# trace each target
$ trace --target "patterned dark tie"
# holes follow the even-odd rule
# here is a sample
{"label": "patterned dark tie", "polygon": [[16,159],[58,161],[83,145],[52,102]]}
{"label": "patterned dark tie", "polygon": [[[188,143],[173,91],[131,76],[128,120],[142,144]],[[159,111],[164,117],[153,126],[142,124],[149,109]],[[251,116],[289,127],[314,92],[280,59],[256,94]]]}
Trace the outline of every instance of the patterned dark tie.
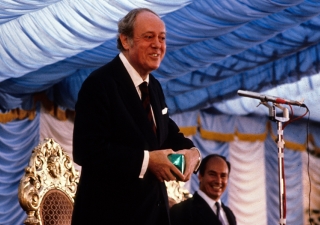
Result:
{"label": "patterned dark tie", "polygon": [[224,225],[224,222],[220,214],[220,203],[218,202],[215,203],[217,210],[217,216],[219,219],[222,225]]}
{"label": "patterned dark tie", "polygon": [[147,114],[149,120],[152,126],[152,128],[155,134],[156,134],[156,127],[153,118],[151,110],[150,100],[149,91],[148,87],[147,82],[144,82],[139,85],[139,86],[141,93],[141,98],[143,106]]}

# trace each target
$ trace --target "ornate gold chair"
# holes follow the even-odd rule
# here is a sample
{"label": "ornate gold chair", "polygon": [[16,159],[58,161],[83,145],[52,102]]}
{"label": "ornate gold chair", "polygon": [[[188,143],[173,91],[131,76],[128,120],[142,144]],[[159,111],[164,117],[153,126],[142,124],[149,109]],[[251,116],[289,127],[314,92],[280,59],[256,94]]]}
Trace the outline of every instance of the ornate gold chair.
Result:
{"label": "ornate gold chair", "polygon": [[30,225],[45,225],[49,224],[60,225],[66,225],[71,223],[71,219],[75,194],[79,180],[79,172],[74,167],[73,161],[71,159],[64,151],[60,145],[51,138],[48,138],[34,148],[29,164],[25,169],[25,173],[20,182],[18,193],[19,201],[21,206],[27,214],[27,217],[23,224]]}

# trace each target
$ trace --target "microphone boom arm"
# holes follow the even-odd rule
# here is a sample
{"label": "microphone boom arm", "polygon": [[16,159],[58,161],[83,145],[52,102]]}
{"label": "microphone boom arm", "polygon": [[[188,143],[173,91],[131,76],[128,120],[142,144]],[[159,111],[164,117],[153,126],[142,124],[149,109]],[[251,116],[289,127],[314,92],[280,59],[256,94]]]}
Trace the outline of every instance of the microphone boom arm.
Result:
{"label": "microphone boom arm", "polygon": [[306,107],[306,106],[303,102],[299,101],[290,100],[278,97],[268,95],[264,95],[259,93],[248,91],[242,90],[238,90],[238,95],[246,97],[258,99],[262,102],[272,102],[280,104],[283,104],[294,105],[302,107]]}

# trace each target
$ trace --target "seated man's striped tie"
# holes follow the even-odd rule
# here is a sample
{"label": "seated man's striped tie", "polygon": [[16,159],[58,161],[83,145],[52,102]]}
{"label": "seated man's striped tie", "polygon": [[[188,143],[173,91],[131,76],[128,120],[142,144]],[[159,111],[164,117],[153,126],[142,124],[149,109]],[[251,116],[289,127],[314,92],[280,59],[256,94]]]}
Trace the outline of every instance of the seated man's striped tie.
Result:
{"label": "seated man's striped tie", "polygon": [[216,212],[218,213],[216,213],[218,218],[219,218],[220,221],[222,225],[224,225],[224,222],[220,213],[220,206],[219,202],[217,202],[215,203],[217,210]]}

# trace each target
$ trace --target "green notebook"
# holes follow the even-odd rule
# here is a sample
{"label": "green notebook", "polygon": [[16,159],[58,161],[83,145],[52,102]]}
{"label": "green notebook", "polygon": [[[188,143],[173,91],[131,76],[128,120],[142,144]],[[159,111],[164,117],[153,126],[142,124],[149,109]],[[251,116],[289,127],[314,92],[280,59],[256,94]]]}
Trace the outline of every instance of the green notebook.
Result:
{"label": "green notebook", "polygon": [[185,159],[183,154],[170,154],[169,156],[168,154],[168,159],[180,170],[182,174],[184,174],[185,166]]}

